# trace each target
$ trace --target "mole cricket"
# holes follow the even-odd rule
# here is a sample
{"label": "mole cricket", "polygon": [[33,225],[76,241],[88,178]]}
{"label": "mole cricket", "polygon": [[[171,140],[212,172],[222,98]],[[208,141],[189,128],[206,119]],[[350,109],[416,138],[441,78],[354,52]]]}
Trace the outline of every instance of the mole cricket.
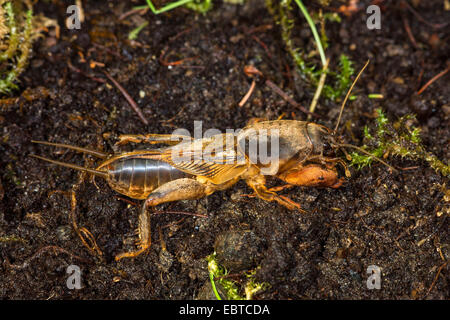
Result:
{"label": "mole cricket", "polygon": [[[31,141],[40,144],[69,149],[94,156],[103,160],[95,169],[87,168],[34,155],[31,156],[51,163],[85,172],[104,178],[113,190],[131,198],[145,200],[140,210],[138,228],[138,250],[116,254],[116,261],[126,257],[135,257],[146,251],[151,246],[150,216],[147,209],[165,203],[180,200],[198,199],[231,187],[240,180],[244,180],[254,191],[256,196],[266,201],[274,201],[289,209],[303,211],[299,204],[285,196],[276,193],[281,190],[295,186],[339,188],[346,179],[339,176],[337,165],[343,166],[346,178],[350,177],[350,173],[344,160],[336,156],[337,151],[341,150],[349,161],[350,157],[344,148],[355,148],[381,162],[392,169],[387,163],[358,147],[343,143],[336,134],[344,107],[353,87],[368,63],[368,61],[357,76],[346,95],[334,130],[312,122],[291,120],[251,121],[236,134],[230,133],[218,134],[207,138],[193,139],[187,136],[163,134],[131,135],[120,135],[118,144],[135,143],[164,144],[169,145],[161,149],[140,150],[115,154],[110,154],[70,145],[41,141]],[[252,149],[245,146],[255,146],[276,141],[277,156],[276,165],[261,161],[259,156],[254,156]],[[266,185],[266,175],[276,177],[287,184],[269,189]]]}

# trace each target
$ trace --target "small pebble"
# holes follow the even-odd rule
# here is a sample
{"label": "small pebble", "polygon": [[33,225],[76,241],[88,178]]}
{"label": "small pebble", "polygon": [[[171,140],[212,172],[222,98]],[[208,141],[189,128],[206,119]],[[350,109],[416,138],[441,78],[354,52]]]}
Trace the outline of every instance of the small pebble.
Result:
{"label": "small pebble", "polygon": [[236,272],[249,269],[253,267],[257,264],[261,249],[262,244],[262,240],[251,231],[245,230],[233,230],[222,234],[217,237],[215,243],[215,249],[219,263],[229,270]]}

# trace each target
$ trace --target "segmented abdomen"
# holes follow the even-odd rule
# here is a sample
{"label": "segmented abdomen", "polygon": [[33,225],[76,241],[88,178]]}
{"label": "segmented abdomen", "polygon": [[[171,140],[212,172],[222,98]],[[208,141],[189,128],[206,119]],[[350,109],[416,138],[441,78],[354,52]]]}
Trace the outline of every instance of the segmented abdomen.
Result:
{"label": "segmented abdomen", "polygon": [[169,164],[160,160],[136,158],[131,157],[117,160],[107,166],[108,173],[109,177],[108,182],[111,187],[118,192],[136,199],[145,199],[154,190],[160,186],[170,181],[182,178],[189,177],[189,175],[175,168]]}

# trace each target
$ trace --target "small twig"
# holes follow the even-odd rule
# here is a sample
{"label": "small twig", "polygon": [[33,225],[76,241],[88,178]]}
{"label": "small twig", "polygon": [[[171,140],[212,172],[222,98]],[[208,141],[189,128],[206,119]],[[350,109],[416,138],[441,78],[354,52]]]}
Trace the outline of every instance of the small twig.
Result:
{"label": "small twig", "polygon": [[412,167],[408,167],[402,168],[398,167],[398,169],[403,171],[414,170],[420,168],[419,166],[410,166]]}
{"label": "small twig", "polygon": [[418,90],[423,76],[424,70],[424,61],[422,58],[421,63],[421,70],[418,77],[416,81],[416,86],[415,84],[416,90],[415,88],[416,92]]}
{"label": "small twig", "polygon": [[430,287],[426,295],[424,296],[426,297],[428,296],[435,285],[442,270],[448,263],[448,261],[444,263],[440,266],[434,279],[431,286]]}
{"label": "small twig", "polygon": [[253,80],[251,85],[247,93],[246,94],[239,103],[239,107],[243,107],[244,105],[250,97],[254,90],[256,84],[255,80]]}
{"label": "small twig", "polygon": [[[76,210],[77,206],[76,193],[84,182],[86,176],[86,172],[80,172],[78,182],[74,184],[70,193],[71,202],[71,206],[70,217],[72,221],[73,228],[81,240],[84,246],[89,250],[91,254],[95,256],[102,257],[103,253],[96,243],[95,238],[90,231],[83,227],[79,228],[76,219]],[[92,244],[90,245],[88,244],[83,235],[84,234]]]}
{"label": "small twig", "polygon": [[255,27],[247,31],[247,34],[252,34],[258,32],[264,32],[273,28],[273,25],[271,24],[265,24],[267,25],[263,25],[256,27]]}
{"label": "small twig", "polygon": [[403,21],[404,27],[411,42],[413,46],[417,49],[418,47],[417,43],[412,33],[411,29],[409,25],[409,23],[406,17],[402,15],[402,19]]}
{"label": "small twig", "polygon": [[[314,113],[315,109],[321,93],[324,86],[327,74],[328,67],[330,59],[328,58],[326,61],[325,65],[323,67],[322,73],[320,77],[319,83],[309,109],[309,113]],[[310,119],[312,115],[308,114],[308,119]]]}
{"label": "small twig", "polygon": [[[56,190],[49,192],[48,197],[51,197],[54,193],[59,193],[70,198],[71,202],[70,218],[72,221],[72,225],[76,233],[79,237],[83,244],[89,251],[92,255],[97,256],[101,258],[103,254],[101,250],[98,246],[96,242],[94,237],[90,231],[83,227],[79,228],[76,219],[76,210],[77,206],[76,193],[81,186],[85,179],[86,173],[84,172],[79,173],[79,178],[77,183],[73,185],[71,192],[59,190]],[[88,244],[83,235],[84,234],[92,244],[90,245]]]}
{"label": "small twig", "polygon": [[165,66],[177,66],[182,64],[187,61],[196,59],[198,57],[187,57],[189,58],[181,59],[176,61],[172,61],[170,62],[165,60],[161,60],[160,58],[160,63]]}
{"label": "small twig", "polygon": [[429,86],[434,82],[443,76],[449,71],[449,67],[446,68],[446,69],[435,76],[426,83],[417,93],[417,95],[419,95]]}
{"label": "small twig", "polygon": [[116,86],[126,99],[132,108],[137,114],[141,120],[145,125],[149,124],[147,119],[146,119],[138,105],[120,84],[111,76],[108,72],[104,71],[105,74],[112,83]]}
{"label": "small twig", "polygon": [[165,120],[160,120],[160,124],[161,123],[166,126],[173,126],[171,127],[175,126],[171,124],[175,119],[177,119],[180,114],[184,111],[186,107],[184,106],[182,106],[179,110],[174,116],[169,119]]}
{"label": "small twig", "polygon": [[290,97],[280,88],[274,83],[270,80],[266,78],[262,72],[255,67],[251,65],[249,65],[244,67],[244,72],[246,75],[251,77],[256,75],[266,79],[264,83],[276,93],[282,97],[283,99],[296,108],[307,114],[309,114],[316,118],[320,118],[317,114],[309,112],[307,109],[298,103]]}
{"label": "small twig", "polygon": [[159,236],[160,237],[161,249],[163,251],[167,251],[167,249],[166,244],[164,240],[162,231],[161,227],[158,226]]}
{"label": "small twig", "polygon": [[99,78],[93,76],[84,72],[80,69],[79,69],[72,65],[70,61],[68,61],[68,65],[69,69],[93,80],[100,83],[106,83],[106,80]]}
{"label": "small twig", "polygon": [[199,57],[190,57],[183,59],[182,59],[175,61],[168,61],[164,59],[164,57],[166,53],[167,47],[161,51],[161,54],[159,58],[159,62],[164,66],[177,66],[182,64],[187,61],[196,59]]}
{"label": "small twig", "polygon": [[297,108],[303,112],[316,118],[319,118],[320,116],[314,113],[312,113],[305,108],[290,97],[275,84],[270,80],[268,78],[265,83],[268,87],[269,87],[276,93],[282,97],[283,99],[296,108]]}
{"label": "small twig", "polygon": [[416,11],[412,8],[412,7],[407,1],[403,0],[400,2],[407,7],[420,21],[433,28],[438,29],[442,28],[448,25],[448,21],[447,23],[435,24],[431,23],[426,20]]}
{"label": "small twig", "polygon": [[257,43],[261,45],[270,59],[272,59],[272,55],[271,55],[269,50],[266,44],[262,41],[256,36],[252,35],[252,37]]}
{"label": "small twig", "polygon": [[103,50],[115,56],[121,60],[125,60],[124,57],[120,55],[120,53],[114,51],[103,45],[93,42],[92,41],[92,45],[96,48],[102,49]]}
{"label": "small twig", "polygon": [[124,19],[131,15],[138,13],[142,15],[143,14],[145,14],[148,10],[149,8],[147,7],[143,9],[141,8],[135,8],[128,11],[119,16],[118,21],[119,19],[119,21]]}
{"label": "small twig", "polygon": [[193,27],[189,27],[191,28],[188,28],[176,34],[170,38],[169,37],[169,42],[173,42],[174,41],[183,35],[187,33],[188,33],[193,30]]}

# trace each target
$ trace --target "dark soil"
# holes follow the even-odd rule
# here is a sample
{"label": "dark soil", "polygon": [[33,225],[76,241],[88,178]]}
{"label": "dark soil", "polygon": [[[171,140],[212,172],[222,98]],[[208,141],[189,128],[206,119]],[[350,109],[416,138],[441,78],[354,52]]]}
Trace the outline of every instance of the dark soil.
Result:
{"label": "dark soil", "polygon": [[[449,257],[448,206],[448,179],[437,173],[425,162],[390,157],[386,160],[396,167],[409,169],[393,173],[378,163],[359,171],[353,170],[347,185],[337,189],[293,188],[282,193],[301,204],[308,214],[288,210],[275,203],[241,196],[252,192],[243,182],[201,200],[172,203],[157,207],[158,211],[180,211],[204,215],[208,217],[168,213],[154,214],[152,218],[153,244],[149,252],[134,259],[113,261],[116,254],[133,248],[140,202],[118,196],[102,179],[97,179],[98,188],[88,180],[77,191],[77,223],[91,232],[103,254],[101,258],[89,252],[73,229],[69,215],[71,207],[70,197],[55,190],[70,191],[80,175],[76,171],[55,166],[28,156],[36,154],[80,165],[94,165],[92,159],[70,151],[32,144],[31,139],[72,144],[112,152],[119,150],[114,144],[118,135],[126,133],[170,133],[176,128],[185,128],[193,132],[194,120],[203,121],[203,129],[241,128],[253,117],[275,119],[284,114],[287,119],[305,120],[305,114],[279,97],[274,91],[260,82],[248,102],[241,108],[238,103],[249,89],[251,81],[243,72],[244,66],[253,64],[299,103],[308,107],[316,89],[299,76],[281,38],[279,28],[260,0],[239,6],[218,2],[213,10],[203,15],[181,8],[162,15],[132,15],[120,21],[118,17],[143,1],[84,1],[86,20],[79,31],[65,28],[66,7],[74,1],[57,1],[38,3],[35,10],[59,21],[62,34],[58,40],[52,31],[36,43],[30,65],[21,78],[19,96],[0,113],[0,298],[12,299],[194,299],[209,281],[205,257],[213,253],[217,236],[229,240],[221,256],[230,259],[235,281],[245,281],[245,272],[257,267],[256,280],[269,283],[271,287],[256,295],[255,299],[449,299],[448,261]],[[380,106],[392,121],[408,113],[416,113],[425,147],[446,162],[450,157],[449,113],[449,74],[436,81],[419,96],[414,93],[428,81],[449,66],[449,27],[437,28],[429,24],[449,22],[450,16],[442,1],[415,1],[422,20],[398,1],[383,1],[381,30],[367,30],[365,8],[338,23],[326,23],[330,45],[327,52],[335,69],[340,53],[348,54],[358,71],[368,58],[371,63],[356,86],[357,100],[349,102],[342,118],[348,143],[362,145],[363,126],[374,127],[373,111]],[[310,30],[298,9],[297,27],[292,36],[299,47],[308,52],[316,49]],[[333,128],[340,105],[322,98],[317,109],[319,123]],[[150,125],[144,125],[121,94],[104,76],[105,70],[126,89],[142,109]],[[66,285],[68,265],[80,266],[82,290],[70,290]],[[381,289],[369,290],[366,285],[370,265],[381,267]],[[128,40],[128,33],[145,20],[150,21],[135,41]],[[236,241],[237,258],[233,258],[231,238],[247,234],[249,230],[252,236]],[[382,93],[385,99],[377,100],[366,98],[368,93]],[[162,62],[193,58],[169,67]],[[416,45],[405,30],[405,21],[410,27]],[[142,145],[131,145],[120,150],[149,147]],[[247,251],[253,253],[246,259],[240,259]],[[316,55],[310,60],[321,65]],[[91,69],[93,60],[101,64]]]}

